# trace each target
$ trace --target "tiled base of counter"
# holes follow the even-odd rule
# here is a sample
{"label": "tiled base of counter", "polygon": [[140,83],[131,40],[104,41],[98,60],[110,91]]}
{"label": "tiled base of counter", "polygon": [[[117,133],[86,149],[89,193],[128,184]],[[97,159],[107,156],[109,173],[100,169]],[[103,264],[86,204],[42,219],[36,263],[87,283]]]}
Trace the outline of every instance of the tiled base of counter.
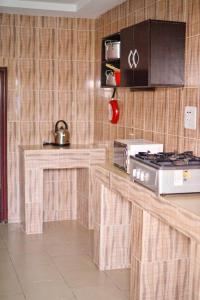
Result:
{"label": "tiled base of counter", "polygon": [[73,220],[77,219],[77,169],[66,169],[60,170],[56,169],[54,170],[44,170],[44,185],[43,200],[44,222],[52,221]]}
{"label": "tiled base of counter", "polygon": [[[28,146],[20,147],[20,190],[21,212],[21,219],[24,229],[27,234],[38,234],[43,232],[43,220],[50,221],[68,219],[77,219],[81,225],[87,228],[91,228],[90,219],[91,221],[90,198],[90,168],[93,164],[105,161],[105,148],[95,145],[79,146],[81,145],[72,145],[67,149],[61,148],[45,147],[39,146]],[[52,170],[49,172],[55,172],[59,170],[65,171],[67,175],[66,179],[66,183],[55,182],[55,189],[49,190],[50,185],[45,188],[44,180],[45,178],[44,174],[45,170]],[[64,195],[65,190],[62,188],[63,184],[69,188],[66,195]]]}
{"label": "tiled base of counter", "polygon": [[95,201],[95,217],[94,233],[95,237],[94,244],[94,261],[98,266],[100,270],[122,269],[130,267],[130,260],[131,252],[130,254],[131,234],[131,203],[127,201],[124,201],[122,197],[117,193],[110,191],[107,187],[100,183],[101,182],[96,181],[95,184],[96,197],[93,197]]}
{"label": "tiled base of counter", "polygon": [[[183,299],[189,299],[189,278],[190,256],[190,239],[168,225],[160,221],[138,207],[133,206],[133,225],[132,248],[131,271],[131,294],[133,299],[141,300],[146,299],[154,299],[159,300],[168,299],[172,300]],[[138,285],[138,278],[141,279]]]}
{"label": "tiled base of counter", "polygon": [[[98,225],[95,229],[94,250],[94,261],[100,268],[113,268],[124,267],[122,262],[127,262],[126,257],[122,259],[120,251],[114,252],[115,241],[124,241],[123,253],[125,253],[125,248],[128,240],[131,240],[131,283],[130,300],[200,300],[200,243],[195,241],[193,237],[194,231],[197,238],[198,227],[199,221],[198,217],[180,209],[175,206],[170,202],[161,197],[157,197],[152,193],[137,185],[131,182],[126,174],[125,174],[106,165],[92,167],[93,180],[96,192],[95,197],[94,214],[98,221]],[[125,206],[127,203],[132,206],[132,214],[130,219]],[[116,223],[121,230],[116,236],[114,235]],[[110,262],[113,255],[115,252],[115,261]],[[192,227],[194,223],[198,226],[196,228]],[[129,223],[129,230],[125,227]],[[182,226],[183,232],[178,229]],[[187,236],[184,232],[188,232]]]}

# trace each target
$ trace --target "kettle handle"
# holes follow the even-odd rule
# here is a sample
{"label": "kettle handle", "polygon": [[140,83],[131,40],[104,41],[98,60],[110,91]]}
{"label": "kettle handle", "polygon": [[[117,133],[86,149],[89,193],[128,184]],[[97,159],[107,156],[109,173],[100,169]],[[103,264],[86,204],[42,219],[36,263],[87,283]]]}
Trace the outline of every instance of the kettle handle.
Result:
{"label": "kettle handle", "polygon": [[65,126],[65,129],[68,129],[68,127],[67,123],[63,120],[60,120],[56,122],[55,127],[55,133],[58,129],[58,124],[62,122]]}

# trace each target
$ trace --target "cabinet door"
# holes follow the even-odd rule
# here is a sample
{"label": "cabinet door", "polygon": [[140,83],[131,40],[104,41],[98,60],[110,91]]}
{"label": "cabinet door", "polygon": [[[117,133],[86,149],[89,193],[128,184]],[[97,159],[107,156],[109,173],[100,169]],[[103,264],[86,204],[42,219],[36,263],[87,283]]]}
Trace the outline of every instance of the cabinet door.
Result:
{"label": "cabinet door", "polygon": [[150,28],[150,21],[146,21],[141,23],[134,25],[134,39],[132,51],[133,51],[133,72],[134,70],[133,78],[133,82],[132,86],[139,87],[139,86],[143,86],[148,87],[149,61],[149,56],[150,52],[149,50]]}
{"label": "cabinet door", "polygon": [[180,86],[184,85],[184,64],[185,42],[185,23],[164,21],[157,21],[153,20],[155,21],[151,21],[151,77],[151,84],[155,86]]}
{"label": "cabinet door", "polygon": [[133,84],[133,29],[134,27],[132,26],[121,30],[120,34],[121,46],[120,63],[121,77],[121,81],[120,86],[125,87],[131,87]]}

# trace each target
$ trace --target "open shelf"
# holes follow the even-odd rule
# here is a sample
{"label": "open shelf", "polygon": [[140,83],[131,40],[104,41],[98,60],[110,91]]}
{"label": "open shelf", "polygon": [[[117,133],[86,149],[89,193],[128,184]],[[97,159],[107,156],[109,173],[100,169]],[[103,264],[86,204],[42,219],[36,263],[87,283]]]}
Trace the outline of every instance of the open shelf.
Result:
{"label": "open shelf", "polygon": [[105,56],[105,42],[108,41],[114,42],[116,41],[120,41],[120,33],[117,33],[106,37],[102,39],[102,44],[101,61],[101,87],[104,88],[113,88],[118,86],[116,85],[114,85],[106,84],[106,72],[109,71],[113,72],[113,77],[114,75],[114,71],[112,71],[108,66],[107,68],[106,64],[109,64],[116,68],[120,69],[120,58],[112,59],[106,59]]}

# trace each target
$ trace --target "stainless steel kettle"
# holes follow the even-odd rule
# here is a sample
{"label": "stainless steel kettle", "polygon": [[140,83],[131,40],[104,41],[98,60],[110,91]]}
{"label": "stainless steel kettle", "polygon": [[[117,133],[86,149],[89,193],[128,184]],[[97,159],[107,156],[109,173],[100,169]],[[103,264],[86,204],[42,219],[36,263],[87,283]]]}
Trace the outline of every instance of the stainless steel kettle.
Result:
{"label": "stainless steel kettle", "polygon": [[[60,145],[66,145],[70,144],[70,135],[68,130],[68,126],[66,122],[64,120],[60,120],[56,122],[55,127],[55,131],[53,132],[55,140],[55,144]],[[62,124],[60,127],[61,122]]]}

